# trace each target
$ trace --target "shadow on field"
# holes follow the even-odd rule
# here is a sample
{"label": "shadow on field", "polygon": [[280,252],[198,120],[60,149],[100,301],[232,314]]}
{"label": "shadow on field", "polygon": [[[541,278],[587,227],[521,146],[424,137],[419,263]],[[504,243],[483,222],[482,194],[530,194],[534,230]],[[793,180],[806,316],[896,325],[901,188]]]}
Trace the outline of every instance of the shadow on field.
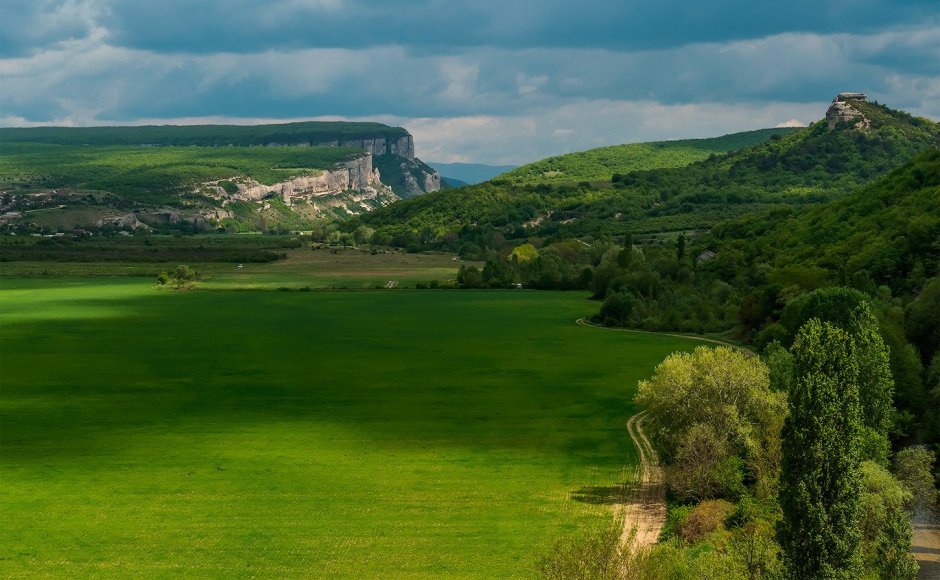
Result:
{"label": "shadow on field", "polygon": [[627,495],[627,487],[622,485],[615,486],[593,486],[583,487],[569,494],[570,499],[578,502],[597,505],[615,505],[625,503]]}
{"label": "shadow on field", "polygon": [[[56,457],[105,456],[170,437],[177,442],[205,434],[211,440],[226,440],[247,425],[293,423],[300,439],[317,423],[333,424],[362,434],[388,452],[400,448],[430,449],[437,445],[499,450],[524,450],[588,465],[616,465],[627,450],[620,422],[633,411],[628,392],[664,356],[676,348],[676,340],[584,331],[575,325],[571,300],[550,294],[379,292],[370,293],[224,292],[176,294],[155,292],[151,295],[102,301],[123,315],[110,318],[63,318],[4,323],[0,341],[4,367],[0,379],[0,432],[3,459],[30,462]],[[622,492],[616,488],[585,488],[573,493],[574,500],[590,503],[614,503]]]}

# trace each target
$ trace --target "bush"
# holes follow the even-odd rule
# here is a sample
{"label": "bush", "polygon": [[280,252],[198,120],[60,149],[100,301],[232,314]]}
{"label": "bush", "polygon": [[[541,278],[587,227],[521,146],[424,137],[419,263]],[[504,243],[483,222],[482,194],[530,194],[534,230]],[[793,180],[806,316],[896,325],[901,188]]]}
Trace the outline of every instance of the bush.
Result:
{"label": "bush", "polygon": [[913,446],[897,452],[894,460],[895,470],[898,481],[912,494],[915,510],[919,512],[935,509],[938,501],[938,493],[934,484],[933,469],[936,458],[935,454],[924,446]]}
{"label": "bush", "polygon": [[537,570],[539,577],[550,579],[576,579],[618,580],[636,577],[633,570],[631,554],[629,550],[621,547],[622,520],[616,520],[607,529],[584,536],[564,538],[556,541],[546,555],[539,560]]}
{"label": "bush", "polygon": [[710,534],[724,527],[724,522],[734,511],[734,504],[724,500],[707,500],[692,509],[685,520],[677,529],[677,536],[690,543],[694,543],[703,540]]}

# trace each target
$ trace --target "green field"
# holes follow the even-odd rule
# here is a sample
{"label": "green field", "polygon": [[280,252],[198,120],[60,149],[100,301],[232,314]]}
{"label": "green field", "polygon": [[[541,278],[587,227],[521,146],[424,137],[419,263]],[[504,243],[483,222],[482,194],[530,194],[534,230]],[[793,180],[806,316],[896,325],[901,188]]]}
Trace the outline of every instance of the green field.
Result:
{"label": "green field", "polygon": [[[180,264],[190,265],[200,274],[199,289],[277,289],[382,289],[391,281],[398,288],[413,288],[419,283],[454,280],[461,264],[483,267],[479,262],[455,261],[453,255],[441,253],[409,253],[384,248],[375,254],[365,248],[347,248],[311,247],[297,238],[260,236],[189,236],[180,238],[154,237],[152,243],[131,238],[114,238],[101,243],[61,244],[48,240],[20,248],[0,243],[0,279],[35,278],[45,279],[115,277],[145,277],[155,281],[161,271],[171,272]],[[283,259],[267,262],[270,253],[271,259],[283,255]]]}
{"label": "green field", "polygon": [[0,292],[0,454],[2,474],[0,576],[410,577],[503,577],[531,575],[534,560],[559,536],[606,523],[611,516],[606,490],[626,482],[633,456],[624,428],[635,386],[668,353],[694,344],[677,338],[606,331],[576,326],[573,319],[596,310],[580,293],[414,291],[336,292],[211,291],[175,292],[154,290],[149,280],[64,278],[56,280],[3,280]]}

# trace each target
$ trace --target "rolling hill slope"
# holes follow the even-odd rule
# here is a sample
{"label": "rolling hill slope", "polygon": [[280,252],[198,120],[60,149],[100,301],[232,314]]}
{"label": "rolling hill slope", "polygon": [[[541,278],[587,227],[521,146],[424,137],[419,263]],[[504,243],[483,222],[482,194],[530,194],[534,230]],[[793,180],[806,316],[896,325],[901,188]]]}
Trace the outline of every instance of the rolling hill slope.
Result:
{"label": "rolling hill slope", "polygon": [[513,183],[525,184],[532,183],[560,183],[585,180],[589,181],[608,180],[615,174],[624,174],[634,171],[687,166],[715,154],[725,153],[767,141],[775,135],[783,136],[797,130],[793,128],[773,128],[737,133],[714,138],[661,141],[618,145],[547,158],[509,171],[500,177]]}
{"label": "rolling hill slope", "polygon": [[785,135],[767,134],[767,141],[737,151],[713,156],[681,168],[661,168],[614,175],[605,182],[549,183],[524,183],[501,178],[472,187],[449,191],[394,205],[363,218],[365,222],[395,235],[426,231],[433,237],[459,231],[466,226],[491,227],[511,237],[530,236],[574,237],[706,229],[735,217],[781,204],[795,206],[831,200],[849,192],[913,158],[918,153],[937,146],[940,130],[935,122],[865,101],[852,101],[859,115],[855,121],[830,123],[826,119]]}

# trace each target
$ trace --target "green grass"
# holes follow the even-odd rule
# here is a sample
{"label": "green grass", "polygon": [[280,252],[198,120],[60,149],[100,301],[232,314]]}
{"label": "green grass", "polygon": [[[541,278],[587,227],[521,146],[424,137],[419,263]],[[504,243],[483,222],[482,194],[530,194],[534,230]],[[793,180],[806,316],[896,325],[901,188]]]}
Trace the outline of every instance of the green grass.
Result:
{"label": "green grass", "polygon": [[530,575],[535,557],[557,536],[610,521],[610,506],[572,501],[568,495],[584,487],[617,485],[634,457],[623,428],[635,386],[668,353],[694,344],[681,339],[577,327],[573,320],[595,309],[581,294],[513,292],[174,292],[154,290],[148,282],[109,279],[3,280],[0,292],[0,443],[3,494],[0,498],[0,576],[429,577],[505,577]]}
{"label": "green grass", "polygon": [[[27,238],[22,246],[0,244],[0,257],[34,258],[7,262],[0,260],[0,279],[33,278],[47,279],[112,277],[121,276],[154,279],[162,271],[172,272],[180,263],[188,265],[200,273],[199,286],[204,289],[359,289],[382,288],[390,281],[396,282],[398,288],[413,288],[420,282],[455,280],[459,266],[467,263],[481,268],[483,263],[455,261],[450,253],[410,253],[385,249],[375,254],[364,248],[311,248],[302,236],[229,236],[153,237],[150,241],[133,238],[117,238],[76,243]],[[286,257],[270,263],[259,261],[270,251]],[[305,245],[293,249],[289,247],[300,243]]]}

